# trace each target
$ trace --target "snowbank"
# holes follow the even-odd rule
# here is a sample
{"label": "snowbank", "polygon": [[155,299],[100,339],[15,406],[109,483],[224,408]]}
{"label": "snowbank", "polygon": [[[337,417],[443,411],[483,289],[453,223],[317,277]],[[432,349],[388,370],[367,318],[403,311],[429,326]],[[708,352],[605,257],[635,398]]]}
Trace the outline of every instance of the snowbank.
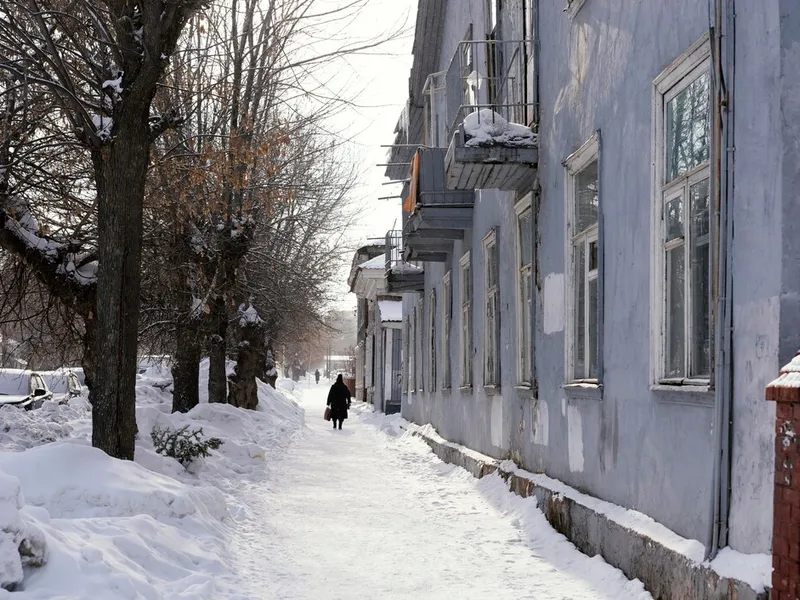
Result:
{"label": "snowbank", "polygon": [[487,108],[483,108],[466,116],[463,123],[464,131],[467,137],[466,146],[472,147],[476,146],[497,145],[516,147],[535,147],[538,141],[537,136],[530,128],[517,123],[509,122],[499,114]]}
{"label": "snowbank", "polygon": [[[228,509],[235,490],[246,480],[264,477],[269,459],[284,451],[304,422],[304,413],[288,393],[259,383],[259,408],[254,412],[220,404],[201,404],[187,414],[170,414],[172,397],[164,383],[168,373],[157,367],[137,378],[137,421],[139,432],[134,462],[116,460],[91,447],[91,410],[85,398],[74,399],[64,406],[49,402],[39,411],[0,409],[0,583],[15,583],[25,576],[13,600],[76,599],[244,599],[228,549],[235,524]],[[176,429],[188,424],[193,429],[203,428],[203,437],[220,437],[225,443],[211,455],[185,469],[175,460],[155,453],[149,433],[155,424]],[[23,560],[17,550],[21,539],[29,539],[36,551]],[[24,566],[44,558],[45,547],[50,557],[42,568]],[[0,600],[11,599],[10,593],[0,589]]]}

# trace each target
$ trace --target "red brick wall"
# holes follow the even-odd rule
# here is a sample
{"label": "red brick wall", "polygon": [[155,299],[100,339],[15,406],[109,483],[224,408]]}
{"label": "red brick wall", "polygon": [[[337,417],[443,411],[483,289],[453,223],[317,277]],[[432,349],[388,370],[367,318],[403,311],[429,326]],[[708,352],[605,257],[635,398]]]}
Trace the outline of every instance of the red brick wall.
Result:
{"label": "red brick wall", "polygon": [[798,357],[781,370],[781,376],[768,386],[766,395],[767,400],[776,402],[776,424],[773,540],[772,544],[773,566],[771,600],[798,600],[800,588],[800,453],[798,446],[797,434],[800,430],[800,387],[796,387],[798,376]]}

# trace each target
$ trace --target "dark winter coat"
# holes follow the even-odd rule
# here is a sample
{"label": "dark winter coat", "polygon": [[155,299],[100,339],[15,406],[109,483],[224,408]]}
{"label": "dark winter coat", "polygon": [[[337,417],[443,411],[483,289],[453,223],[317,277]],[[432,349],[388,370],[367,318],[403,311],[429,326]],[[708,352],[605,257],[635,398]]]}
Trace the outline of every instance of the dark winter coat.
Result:
{"label": "dark winter coat", "polygon": [[351,400],[351,395],[349,390],[340,377],[331,387],[328,396],[327,405],[331,407],[331,419],[347,419],[348,415],[348,410]]}

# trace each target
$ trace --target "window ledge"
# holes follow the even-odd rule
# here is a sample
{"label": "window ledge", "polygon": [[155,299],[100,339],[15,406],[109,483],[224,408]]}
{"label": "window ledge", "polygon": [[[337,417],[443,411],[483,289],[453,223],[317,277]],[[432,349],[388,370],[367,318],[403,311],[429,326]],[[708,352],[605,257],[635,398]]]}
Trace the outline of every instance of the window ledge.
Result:
{"label": "window ledge", "polygon": [[466,385],[464,386],[460,386],[459,389],[462,393],[467,393],[471,394],[473,391],[473,386],[471,385]]}
{"label": "window ledge", "polygon": [[484,385],[483,388],[485,393],[489,396],[497,396],[501,395],[501,389],[499,385]]}
{"label": "window ledge", "polygon": [[650,390],[655,393],[656,401],[667,403],[683,404],[709,407],[714,405],[715,397],[714,390],[708,385],[697,385],[685,384],[681,385],[658,383],[650,386]]}
{"label": "window ledge", "polygon": [[597,383],[579,382],[574,382],[572,383],[565,383],[562,387],[567,397],[573,399],[581,399],[602,400],[603,396],[603,386]]}
{"label": "window ledge", "polygon": [[530,385],[520,384],[514,387],[519,397],[527,399],[534,399],[534,393],[532,388]]}

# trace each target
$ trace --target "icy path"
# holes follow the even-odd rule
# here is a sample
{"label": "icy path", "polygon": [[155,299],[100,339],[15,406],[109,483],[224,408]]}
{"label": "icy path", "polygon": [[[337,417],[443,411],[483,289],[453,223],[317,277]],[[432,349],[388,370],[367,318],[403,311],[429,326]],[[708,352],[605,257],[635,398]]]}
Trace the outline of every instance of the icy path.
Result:
{"label": "icy path", "polygon": [[521,599],[650,599],[637,580],[632,582],[598,558],[588,559],[550,528],[531,500],[523,500],[506,491],[496,476],[477,481],[465,471],[440,462],[420,440],[402,436],[392,426],[397,420],[374,416],[354,407],[342,431],[335,431],[322,418],[328,385],[305,390],[301,404],[306,411],[307,429],[277,462],[270,464],[267,479],[240,490],[236,496],[248,510],[239,519],[240,531],[231,556],[249,589],[241,592],[265,599],[377,599],[420,598]]}

